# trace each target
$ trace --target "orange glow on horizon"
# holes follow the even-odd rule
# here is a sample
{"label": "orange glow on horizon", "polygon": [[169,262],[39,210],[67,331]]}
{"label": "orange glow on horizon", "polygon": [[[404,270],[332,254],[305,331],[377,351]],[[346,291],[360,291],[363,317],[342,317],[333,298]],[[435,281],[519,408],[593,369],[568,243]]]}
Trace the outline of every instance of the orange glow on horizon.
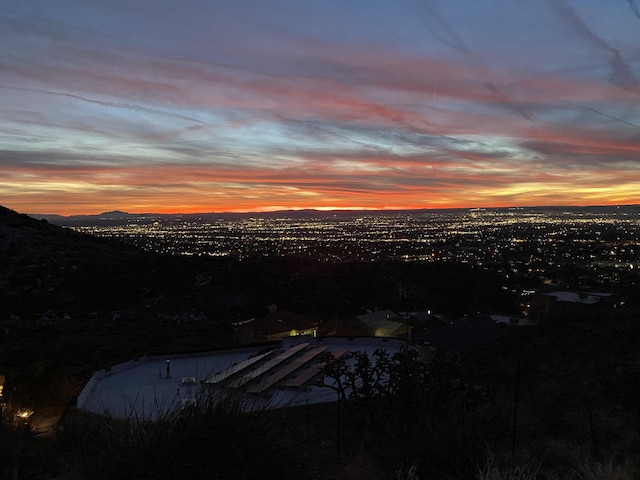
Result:
{"label": "orange glow on horizon", "polygon": [[[22,213],[71,215],[100,213],[117,210],[133,213],[160,213],[257,212],[308,209],[331,210],[396,210],[573,205],[577,206],[635,204],[640,203],[640,173],[620,163],[617,171],[608,172],[606,163],[598,160],[575,169],[572,158],[574,154],[602,156],[613,150],[633,157],[638,148],[630,142],[614,142],[594,136],[583,143],[571,134],[540,132],[531,141],[544,140],[545,148],[555,149],[558,155],[567,155],[567,161],[549,165],[535,158],[523,160],[494,158],[489,155],[474,151],[453,151],[447,156],[398,157],[394,155],[380,155],[342,161],[320,156],[305,161],[304,168],[218,165],[172,165],[133,167],[64,166],[48,167],[44,172],[33,166],[19,166],[9,171],[0,171],[1,204]],[[527,168],[523,172],[521,162],[526,162]]]}
{"label": "orange glow on horizon", "polygon": [[240,207],[236,205],[222,206],[198,206],[154,207],[153,205],[143,206],[127,206],[107,204],[102,206],[94,205],[87,208],[67,208],[54,211],[43,209],[42,204],[3,204],[4,207],[9,208],[19,213],[48,215],[53,214],[65,216],[82,215],[94,215],[117,210],[132,214],[165,214],[232,213],[258,213],[284,211],[316,210],[321,211],[376,211],[421,210],[465,209],[480,208],[490,209],[495,208],[508,208],[568,206],[576,207],[597,206],[610,206],[640,204],[640,199],[628,201],[624,199],[616,199],[610,200],[597,197],[591,202],[539,202],[515,203],[506,201],[502,202],[482,203],[458,203],[434,202],[427,205],[423,203],[418,204],[386,205],[382,204],[369,206],[341,205],[319,206],[312,204],[307,205],[277,206],[252,206]]}

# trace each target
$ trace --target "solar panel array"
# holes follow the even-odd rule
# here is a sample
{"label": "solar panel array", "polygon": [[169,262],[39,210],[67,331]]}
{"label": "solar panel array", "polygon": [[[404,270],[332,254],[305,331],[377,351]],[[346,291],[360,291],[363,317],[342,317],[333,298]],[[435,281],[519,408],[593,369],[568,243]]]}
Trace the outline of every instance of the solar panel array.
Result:
{"label": "solar panel array", "polygon": [[340,357],[347,351],[342,349],[328,352],[328,346],[318,346],[310,347],[310,343],[304,342],[290,346],[276,355],[277,349],[261,353],[238,363],[220,372],[203,382],[209,385],[219,385],[229,388],[235,389],[243,387],[247,393],[259,394],[267,391],[273,387],[284,387],[299,388],[321,373],[326,362],[321,360],[322,353],[330,353],[336,358]]}
{"label": "solar panel array", "polygon": [[298,357],[277,371],[270,375],[258,384],[248,388],[247,391],[251,393],[260,393],[266,390],[270,387],[274,385],[279,381],[302,367],[307,363],[318,356],[328,348],[324,346],[320,346],[312,349],[304,353],[302,356]]}
{"label": "solar panel array", "polygon": [[241,371],[247,368],[275,352],[275,349],[270,351],[254,356],[233,366],[226,370],[205,381],[205,383],[210,384],[217,384],[221,382]]}
{"label": "solar panel array", "polygon": [[[298,375],[292,378],[285,382],[283,386],[290,387],[300,387],[320,373],[326,364],[326,362],[317,362],[310,366],[305,370]],[[340,358],[347,350],[336,350],[330,353],[336,358]]]}
{"label": "solar panel array", "polygon": [[264,374],[276,366],[282,363],[290,357],[297,353],[299,351],[307,347],[310,343],[300,343],[289,348],[257,368],[236,379],[225,385],[230,388],[238,388],[243,386],[252,380]]}

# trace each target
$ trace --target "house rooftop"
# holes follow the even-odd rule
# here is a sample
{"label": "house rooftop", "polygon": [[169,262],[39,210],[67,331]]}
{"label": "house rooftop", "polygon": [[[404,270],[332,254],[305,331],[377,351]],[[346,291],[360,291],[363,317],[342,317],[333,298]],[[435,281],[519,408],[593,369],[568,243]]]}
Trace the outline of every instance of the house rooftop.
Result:
{"label": "house rooftop", "polygon": [[248,341],[253,342],[261,340],[276,340],[282,337],[291,335],[310,334],[318,328],[317,323],[315,320],[293,312],[285,310],[280,310],[275,306],[271,306],[268,315],[234,323],[233,325],[236,330],[236,336],[239,341],[244,342]]}
{"label": "house rooftop", "polygon": [[316,338],[311,336],[284,337],[280,342],[274,342],[225,350],[188,355],[146,356],[95,372],[78,397],[77,404],[78,409],[98,413],[107,413],[119,417],[125,417],[134,414],[140,418],[153,419],[159,415],[194,403],[201,394],[210,391],[231,391],[245,395],[251,405],[261,408],[276,408],[336,401],[336,392],[316,381],[320,376],[324,353],[338,357],[349,351],[365,352],[370,355],[382,348],[392,355],[406,343],[400,339],[364,337],[334,337]]}
{"label": "house rooftop", "polygon": [[408,326],[400,320],[404,320],[399,315],[390,310],[380,310],[360,315],[356,317],[370,332],[376,336],[387,337],[407,336],[407,332]]}
{"label": "house rooftop", "polygon": [[600,302],[604,298],[610,297],[611,293],[596,293],[592,292],[586,293],[570,291],[554,291],[552,292],[544,293],[544,295],[556,298],[559,302],[566,302],[588,304],[594,304]]}

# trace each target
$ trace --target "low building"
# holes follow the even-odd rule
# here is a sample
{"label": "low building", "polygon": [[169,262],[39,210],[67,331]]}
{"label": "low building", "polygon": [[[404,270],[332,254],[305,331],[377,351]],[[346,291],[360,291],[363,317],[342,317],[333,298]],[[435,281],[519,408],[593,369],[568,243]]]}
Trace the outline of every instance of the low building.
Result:
{"label": "low building", "polygon": [[540,323],[554,319],[561,319],[569,315],[574,315],[582,313],[587,313],[598,307],[613,307],[615,301],[615,297],[609,293],[590,292],[586,291],[554,290],[555,291],[543,292],[525,297],[521,305],[526,316]]}
{"label": "low building", "polygon": [[279,310],[276,305],[271,305],[266,316],[258,317],[248,320],[234,323],[235,335],[238,342],[243,343],[252,343],[266,341],[276,341],[285,337],[305,335],[318,336],[319,325],[317,321],[308,317],[286,310]]}
{"label": "low building", "polygon": [[369,337],[370,333],[363,328],[360,328],[360,325],[353,326],[339,321],[332,322],[323,322],[319,325],[318,334],[319,337]]}
{"label": "low building", "polygon": [[518,316],[505,314],[491,314],[489,315],[497,324],[503,324],[513,326],[533,326],[537,324],[530,318]]}
{"label": "low building", "polygon": [[322,369],[330,355],[337,359],[348,352],[364,352],[372,358],[377,350],[383,349],[392,355],[408,344],[405,340],[365,337],[356,338],[289,336],[279,341],[188,355],[146,356],[95,372],[77,398],[77,409],[101,414],[107,412],[113,416],[127,418],[131,416],[152,420],[172,411],[194,405],[198,400],[212,394],[226,393],[243,396],[249,408],[279,408],[337,401],[336,391],[322,383]]}
{"label": "low building", "polygon": [[371,335],[377,337],[402,338],[407,339],[411,339],[411,326],[402,317],[390,310],[386,309],[370,312],[356,317],[365,330]]}

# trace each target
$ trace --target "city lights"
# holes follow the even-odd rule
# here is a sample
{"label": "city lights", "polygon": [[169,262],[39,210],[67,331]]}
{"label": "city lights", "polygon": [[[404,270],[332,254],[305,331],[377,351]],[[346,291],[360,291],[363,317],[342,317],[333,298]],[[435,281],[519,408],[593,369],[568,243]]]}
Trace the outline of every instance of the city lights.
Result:
{"label": "city lights", "polygon": [[220,257],[229,256],[239,260],[264,257],[298,257],[333,263],[351,261],[369,262],[390,259],[401,261],[458,262],[503,272],[506,279],[524,276],[544,282],[550,272],[572,264],[585,269],[601,283],[615,283],[621,274],[632,269],[639,260],[640,216],[629,213],[620,213],[614,210],[597,212],[543,208],[537,209],[489,209],[398,212],[358,212],[290,218],[253,218],[192,221],[178,217],[130,219],[115,225],[73,225],[74,229],[97,236],[115,238],[152,252],[171,254]]}

